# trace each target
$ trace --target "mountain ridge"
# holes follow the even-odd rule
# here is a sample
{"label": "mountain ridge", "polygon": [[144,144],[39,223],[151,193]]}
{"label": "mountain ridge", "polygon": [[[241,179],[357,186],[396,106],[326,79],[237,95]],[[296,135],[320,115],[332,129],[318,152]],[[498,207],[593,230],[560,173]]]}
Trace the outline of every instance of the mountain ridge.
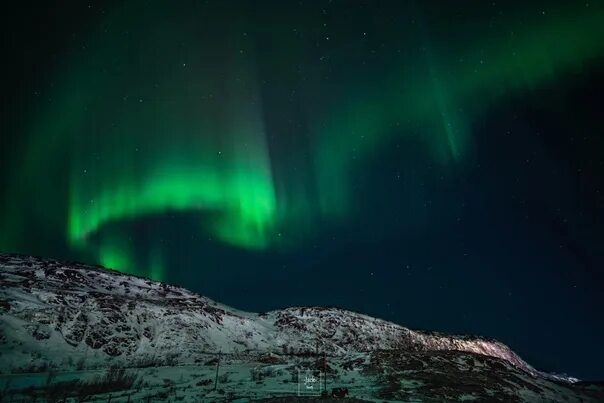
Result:
{"label": "mountain ridge", "polygon": [[[0,254],[0,378],[23,376],[33,385],[48,373],[60,373],[66,378],[77,376],[89,377],[112,368],[125,368],[141,382],[122,392],[125,401],[163,395],[167,379],[172,391],[178,389],[191,401],[221,400],[220,390],[232,397],[247,401],[296,393],[292,383],[300,382],[302,371],[321,371],[334,385],[346,385],[353,397],[373,401],[462,401],[470,398],[489,401],[512,401],[595,402],[604,400],[604,388],[594,382],[581,382],[574,378],[539,371],[526,362],[506,345],[496,340],[473,335],[454,335],[412,330],[391,322],[336,307],[292,307],[260,313],[237,310],[183,288],[90,265],[12,254]],[[40,396],[44,389],[12,389],[16,396]],[[217,361],[226,373],[221,378],[221,389],[215,389]],[[193,377],[187,384],[183,374]],[[155,385],[152,389],[140,385]]]}
{"label": "mountain ridge", "polygon": [[[87,317],[93,307],[110,316],[101,318],[100,323],[118,320],[111,312],[111,307],[123,314],[121,302],[134,311],[137,305],[151,303],[163,314],[173,314],[165,303],[169,301],[173,308],[183,309],[189,320],[197,319],[198,325],[210,330],[208,319],[219,325],[226,319],[236,332],[241,330],[239,325],[255,322],[247,331],[247,340],[237,337],[237,343],[254,351],[254,346],[264,353],[281,351],[283,347],[309,351],[320,349],[322,353],[332,354],[369,351],[378,349],[437,350],[451,350],[472,352],[503,359],[532,375],[552,376],[538,371],[523,360],[506,345],[496,340],[474,335],[447,335],[436,332],[417,331],[383,320],[337,307],[290,307],[258,314],[237,310],[180,287],[118,272],[98,266],[11,254],[0,254],[1,283],[8,285],[18,285],[21,293],[36,295],[43,304],[50,304],[63,313],[54,315],[45,307],[39,307],[43,313],[31,315],[26,305],[19,315],[18,307],[12,308],[13,316],[32,319],[30,328],[32,337],[45,337],[39,328],[32,329],[35,323],[41,327],[50,319],[67,344],[76,347],[83,341],[92,350],[101,349],[111,357],[136,354],[137,349],[128,349],[128,345],[134,343],[139,345],[146,340],[152,342],[151,328],[143,326],[141,331],[128,332],[128,325],[116,326],[116,333],[123,332],[121,340],[126,347],[120,349],[109,341],[103,342],[102,332],[93,325],[94,319]],[[214,344],[208,343],[211,352],[217,348],[224,353],[244,351],[228,343],[222,347],[214,339]],[[258,345],[255,336],[274,341],[273,345]],[[313,346],[294,333],[307,332],[306,336],[314,342]],[[133,313],[139,323],[146,318],[145,311]],[[3,306],[10,299],[4,290],[0,295]],[[255,331],[263,330],[263,325],[269,334],[254,334]],[[183,330],[191,329],[188,323],[183,323]],[[205,321],[195,315],[204,312]],[[271,334],[271,327],[276,327],[277,333]],[[74,307],[78,307],[80,312],[72,313]],[[566,380],[572,382],[577,380],[572,377]],[[244,322],[236,323],[237,318]],[[117,315],[122,320],[124,315]]]}

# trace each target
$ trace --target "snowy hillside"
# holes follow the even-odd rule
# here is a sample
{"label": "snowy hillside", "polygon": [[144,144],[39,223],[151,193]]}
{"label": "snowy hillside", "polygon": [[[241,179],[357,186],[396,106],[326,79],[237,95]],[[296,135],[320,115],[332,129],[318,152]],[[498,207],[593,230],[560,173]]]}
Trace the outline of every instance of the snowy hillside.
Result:
{"label": "snowy hillside", "polygon": [[[0,295],[2,329],[4,333],[4,352],[11,355],[11,360],[3,361],[2,371],[9,371],[8,363],[13,367],[35,365],[48,358],[47,351],[54,352],[53,361],[58,365],[67,365],[60,360],[76,354],[102,366],[105,360],[120,358],[131,361],[152,359],[158,361],[189,362],[201,353],[272,352],[313,352],[333,355],[374,350],[454,350],[470,352],[501,358],[531,373],[537,373],[504,344],[486,339],[435,335],[418,332],[375,318],[335,308],[289,308],[260,315],[236,310],[180,288],[95,267],[20,256],[0,255],[0,282],[3,286]],[[16,343],[25,343],[25,353],[16,348]]]}
{"label": "snowy hillside", "polygon": [[63,370],[90,370],[118,365],[130,368],[194,365],[200,365],[219,352],[234,362],[249,363],[248,357],[266,357],[259,362],[287,364],[287,357],[319,357],[324,354],[342,368],[360,367],[375,378],[381,374],[384,366],[414,357],[434,368],[443,363],[439,357],[454,357],[463,366],[469,361],[491,365],[498,369],[497,363],[531,382],[565,381],[569,388],[574,380],[541,373],[533,368],[502,343],[477,337],[450,336],[414,331],[392,323],[340,309],[315,307],[291,308],[260,314],[244,312],[222,305],[185,289],[123,274],[98,267],[16,255],[0,255],[0,370],[3,374],[42,372],[52,368]]}

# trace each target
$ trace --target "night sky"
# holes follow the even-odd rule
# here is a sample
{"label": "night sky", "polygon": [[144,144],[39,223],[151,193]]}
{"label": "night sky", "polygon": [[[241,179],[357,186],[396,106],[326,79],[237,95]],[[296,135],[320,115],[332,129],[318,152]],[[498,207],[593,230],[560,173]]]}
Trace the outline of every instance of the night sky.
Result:
{"label": "night sky", "polygon": [[2,40],[4,102],[0,143],[0,250],[88,262],[183,286],[241,310],[262,311],[294,305],[333,305],[380,317],[413,328],[484,335],[503,341],[538,368],[590,379],[604,379],[604,123],[604,4],[599,1],[413,1],[203,1],[49,2],[5,7]]}

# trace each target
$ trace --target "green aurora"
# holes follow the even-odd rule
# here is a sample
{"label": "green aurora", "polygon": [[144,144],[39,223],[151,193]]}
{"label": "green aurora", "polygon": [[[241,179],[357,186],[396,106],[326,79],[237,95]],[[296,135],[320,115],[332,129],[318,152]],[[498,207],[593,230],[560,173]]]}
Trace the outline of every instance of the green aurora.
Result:
{"label": "green aurora", "polygon": [[[332,48],[324,49],[332,62],[327,66],[313,59],[303,42],[324,41],[323,34],[304,39],[279,34],[292,29],[284,22],[277,26],[271,52],[260,48],[258,37],[270,30],[262,18],[244,10],[231,16],[229,26],[221,25],[215,15],[230,13],[228,7],[192,5],[174,9],[160,2],[148,7],[134,1],[111,10],[75,51],[65,52],[45,91],[46,98],[28,111],[28,125],[20,160],[11,161],[15,174],[8,186],[13,198],[8,202],[0,223],[0,248],[19,251],[28,241],[19,229],[30,220],[43,223],[40,234],[60,235],[68,247],[105,266],[163,279],[166,263],[159,246],[151,248],[144,264],[135,259],[129,246],[127,228],[118,224],[169,212],[197,212],[199,231],[234,246],[258,250],[292,246],[315,233],[317,226],[354,218],[356,172],[386,148],[396,143],[424,149],[443,170],[460,170],[472,145],[472,124],[492,103],[556,82],[604,54],[604,12],[594,7],[563,6],[553,15],[530,15],[536,21],[527,24],[525,15],[505,18],[506,29],[489,36],[475,37],[472,26],[461,27],[453,35],[426,16],[398,28],[389,46],[400,46],[399,58],[361,63],[354,56],[342,55]],[[272,77],[267,73],[285,65],[299,66],[306,74],[291,86],[299,90],[305,125],[296,132],[297,143],[290,145],[266,123],[275,120],[280,108],[267,104],[265,87]],[[361,47],[367,35],[361,30],[354,34],[342,33],[346,40]],[[48,172],[68,172],[63,183],[49,183]],[[299,24],[312,24],[313,16],[301,16]]]}

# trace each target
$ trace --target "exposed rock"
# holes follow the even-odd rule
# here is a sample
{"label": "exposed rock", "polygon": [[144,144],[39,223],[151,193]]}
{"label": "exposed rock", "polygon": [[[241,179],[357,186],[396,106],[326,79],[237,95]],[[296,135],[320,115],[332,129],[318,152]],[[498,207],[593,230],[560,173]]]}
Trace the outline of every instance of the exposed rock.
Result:
{"label": "exposed rock", "polygon": [[[371,398],[389,400],[451,401],[469,399],[485,399],[491,401],[523,401],[530,398],[554,401],[604,401],[602,385],[575,383],[576,379],[543,373],[530,366],[508,347],[498,341],[476,336],[454,336],[416,331],[382,320],[336,308],[314,307],[296,307],[260,314],[238,311],[181,288],[92,266],[23,256],[0,254],[0,355],[0,372],[25,372],[52,367],[64,369],[105,368],[115,365],[149,367],[191,364],[207,368],[216,365],[218,352],[242,364],[254,357],[257,383],[271,377],[286,377],[278,382],[291,382],[300,364],[313,371],[322,371],[335,380],[348,372],[373,385]],[[357,398],[360,389],[350,388],[350,395]]]}

